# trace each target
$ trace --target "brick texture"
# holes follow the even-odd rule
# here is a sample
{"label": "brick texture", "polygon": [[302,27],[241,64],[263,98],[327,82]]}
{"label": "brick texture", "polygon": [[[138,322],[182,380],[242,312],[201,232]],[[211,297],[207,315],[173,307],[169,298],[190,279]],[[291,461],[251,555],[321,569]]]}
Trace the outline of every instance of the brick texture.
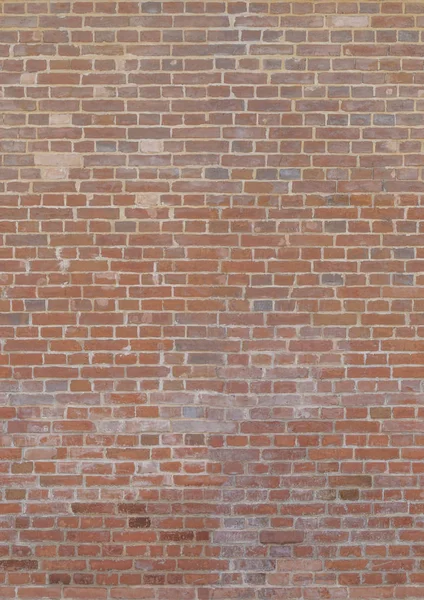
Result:
{"label": "brick texture", "polygon": [[265,1],[3,0],[0,5],[0,339],[0,595],[1,599],[160,600],[308,600],[412,599],[424,597],[424,182],[424,1]]}

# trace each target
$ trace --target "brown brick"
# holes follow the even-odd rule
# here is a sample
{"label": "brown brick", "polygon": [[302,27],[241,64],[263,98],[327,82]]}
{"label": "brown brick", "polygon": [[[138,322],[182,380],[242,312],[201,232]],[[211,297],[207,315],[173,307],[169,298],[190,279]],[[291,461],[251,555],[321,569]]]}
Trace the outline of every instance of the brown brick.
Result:
{"label": "brown brick", "polygon": [[357,489],[350,489],[346,490],[341,490],[339,491],[339,495],[341,500],[350,501],[354,501],[359,499],[359,490]]}
{"label": "brown brick", "polygon": [[118,504],[118,512],[124,514],[144,514],[146,511],[146,505],[144,504],[132,503],[120,503],[122,504]]}
{"label": "brown brick", "polygon": [[113,512],[113,505],[109,503],[75,503],[71,505],[72,513],[79,514],[108,514]]}
{"label": "brown brick", "polygon": [[260,542],[263,544],[277,544],[281,545],[290,544],[295,544],[302,543],[304,539],[304,532],[296,530],[271,530],[267,531],[260,531]]}
{"label": "brown brick", "polygon": [[132,528],[142,528],[140,529],[149,528],[151,525],[151,521],[149,517],[133,517],[129,518],[129,527]]}
{"label": "brown brick", "polygon": [[10,560],[0,560],[0,570],[9,571],[21,571],[34,570],[38,568],[38,560],[20,560],[12,559]]}

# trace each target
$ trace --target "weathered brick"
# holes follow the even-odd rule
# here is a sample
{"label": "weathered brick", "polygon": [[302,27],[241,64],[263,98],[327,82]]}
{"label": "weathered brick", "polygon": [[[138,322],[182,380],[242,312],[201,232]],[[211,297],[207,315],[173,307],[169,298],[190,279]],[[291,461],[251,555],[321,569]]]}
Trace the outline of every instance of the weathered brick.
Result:
{"label": "weathered brick", "polygon": [[33,570],[38,568],[38,560],[22,560],[12,559],[8,560],[6,559],[4,560],[0,560],[0,571],[24,571]]}
{"label": "weathered brick", "polygon": [[112,504],[108,503],[73,503],[71,506],[72,512],[76,514],[101,514],[103,513],[108,514],[113,512],[114,508]]}
{"label": "weathered brick", "polygon": [[153,207],[158,205],[160,201],[160,194],[153,192],[145,192],[141,193],[137,193],[136,198],[135,205],[142,207]]}
{"label": "weathered brick", "polygon": [[129,521],[129,527],[132,528],[139,528],[143,529],[151,527],[151,521],[149,517],[130,517],[128,523]]}
{"label": "weathered brick", "polygon": [[146,505],[144,504],[132,503],[122,503],[118,504],[118,511],[119,513],[128,514],[142,514],[146,513]]}
{"label": "weathered brick", "polygon": [[71,582],[71,575],[67,573],[55,573],[57,574],[51,573],[53,574],[49,574],[49,584],[53,584],[52,585],[56,584],[69,585]]}
{"label": "weathered brick", "polygon": [[352,489],[348,490],[340,490],[339,493],[340,499],[343,500],[351,501],[358,500],[359,496],[359,490],[357,489]]}
{"label": "weathered brick", "polygon": [[260,542],[263,544],[297,544],[303,542],[304,538],[304,532],[295,530],[271,530],[267,531],[260,531]]}

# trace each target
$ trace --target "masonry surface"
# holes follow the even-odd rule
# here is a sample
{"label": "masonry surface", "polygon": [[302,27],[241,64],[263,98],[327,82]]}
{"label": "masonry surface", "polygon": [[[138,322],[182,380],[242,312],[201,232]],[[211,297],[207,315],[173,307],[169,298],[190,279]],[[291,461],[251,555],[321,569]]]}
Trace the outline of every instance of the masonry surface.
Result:
{"label": "masonry surface", "polygon": [[424,597],[424,180],[424,2],[378,1],[214,1],[3,1],[0,6],[0,428],[0,599],[161,600],[338,600],[411,599]]}

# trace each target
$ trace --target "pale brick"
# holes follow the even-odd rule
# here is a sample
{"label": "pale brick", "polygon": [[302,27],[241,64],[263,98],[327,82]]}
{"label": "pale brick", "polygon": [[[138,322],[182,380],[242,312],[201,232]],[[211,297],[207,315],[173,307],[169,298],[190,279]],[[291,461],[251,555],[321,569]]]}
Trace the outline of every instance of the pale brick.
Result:
{"label": "pale brick", "polygon": [[40,171],[42,179],[47,180],[63,180],[68,178],[69,174],[69,169],[65,168],[55,167],[49,168],[41,168]]}
{"label": "pale brick", "polygon": [[56,126],[62,126],[71,125],[72,123],[72,115],[70,114],[51,114],[50,117],[50,124]]}
{"label": "pale brick", "polygon": [[143,153],[159,153],[163,152],[163,141],[161,140],[156,140],[153,139],[149,140],[142,140],[140,143],[140,151]]}
{"label": "pale brick", "polygon": [[135,201],[136,205],[142,207],[153,207],[159,205],[160,201],[160,194],[152,192],[148,192],[144,193],[137,193]]}
{"label": "pale brick", "polygon": [[68,168],[75,167],[80,167],[82,164],[82,156],[78,154],[67,154],[43,153],[41,154],[35,154],[34,157],[35,164],[38,166],[56,166]]}
{"label": "pale brick", "polygon": [[327,17],[329,27],[342,28],[365,28],[369,26],[369,17],[364,15],[353,16],[349,15],[341,15],[339,16],[331,16]]}

